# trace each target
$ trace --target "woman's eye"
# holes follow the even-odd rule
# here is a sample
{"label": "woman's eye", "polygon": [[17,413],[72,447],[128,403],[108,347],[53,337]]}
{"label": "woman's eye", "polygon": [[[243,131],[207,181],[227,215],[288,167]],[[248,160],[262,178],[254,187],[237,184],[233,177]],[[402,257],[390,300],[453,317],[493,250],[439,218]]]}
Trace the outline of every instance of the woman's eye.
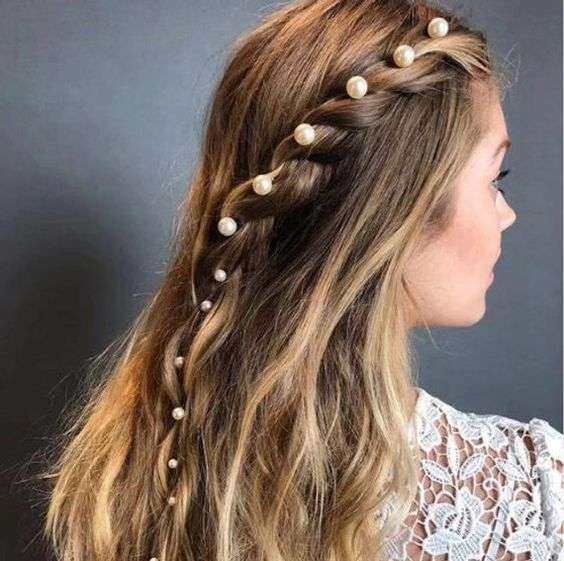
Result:
{"label": "woman's eye", "polygon": [[500,182],[510,171],[510,169],[506,169],[501,171],[498,175],[491,183],[495,188],[505,196],[505,192],[500,186]]}

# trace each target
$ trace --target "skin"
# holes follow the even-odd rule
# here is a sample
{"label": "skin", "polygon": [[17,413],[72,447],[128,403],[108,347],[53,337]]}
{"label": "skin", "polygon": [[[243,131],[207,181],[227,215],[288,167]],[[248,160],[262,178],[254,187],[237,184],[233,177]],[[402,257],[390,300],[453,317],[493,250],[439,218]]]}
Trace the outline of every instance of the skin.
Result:
{"label": "skin", "polygon": [[[485,293],[493,281],[492,272],[501,250],[501,233],[516,221],[516,214],[492,182],[499,174],[507,147],[495,154],[501,143],[508,138],[507,128],[499,97],[495,92],[490,96],[481,96],[481,103],[488,121],[488,132],[474,150],[469,160],[455,182],[455,210],[453,219],[448,228],[413,256],[407,266],[405,276],[410,289],[413,293],[428,326],[469,326],[479,321],[485,313]],[[422,324],[421,318],[408,313],[408,324],[413,327]]]}

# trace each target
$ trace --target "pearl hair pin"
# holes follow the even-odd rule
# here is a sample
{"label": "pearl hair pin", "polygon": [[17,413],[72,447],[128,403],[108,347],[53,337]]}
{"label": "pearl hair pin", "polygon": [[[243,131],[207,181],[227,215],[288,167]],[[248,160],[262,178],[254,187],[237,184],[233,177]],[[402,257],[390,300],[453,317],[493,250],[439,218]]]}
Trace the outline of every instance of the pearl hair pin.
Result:
{"label": "pearl hair pin", "polygon": [[[255,176],[251,182],[254,193],[260,196],[264,196],[272,192],[273,184],[273,179],[278,175],[284,164],[283,162],[279,167],[270,172]],[[346,83],[346,94],[353,99],[362,99],[368,91],[369,87],[367,80],[361,75],[353,75]],[[298,144],[305,146],[311,145],[315,141],[316,135],[315,127],[308,123],[301,123],[294,128],[293,137]],[[416,57],[415,50],[409,45],[403,44],[394,49],[393,60],[398,67],[408,67],[413,63]],[[438,38],[446,36],[449,30],[449,25],[446,19],[439,17],[434,17],[427,25],[427,32],[430,38]],[[232,236],[238,229],[238,223],[233,217],[225,216],[218,221],[217,226],[220,233],[227,237]],[[216,268],[213,274],[214,280],[222,284],[227,279],[228,275],[224,268]],[[172,411],[172,416],[177,422],[187,416],[184,407],[175,407]],[[186,359],[182,356],[176,356],[173,362],[176,369],[183,369]],[[213,306],[212,300],[206,299],[200,303],[200,309],[205,312],[209,311]],[[175,458],[169,458],[167,465],[172,471],[178,467],[179,461]],[[178,501],[174,495],[170,495],[167,500],[168,504],[172,506]],[[151,557],[148,561],[159,561],[158,557]]]}
{"label": "pearl hair pin", "polygon": [[227,276],[226,271],[222,269],[216,269],[214,273],[214,278],[219,282],[223,282],[226,280]]}
{"label": "pearl hair pin", "polygon": [[270,193],[272,189],[272,179],[278,175],[284,165],[283,162],[280,166],[271,172],[264,174],[257,175],[252,182],[254,192],[259,195],[265,195]]}
{"label": "pearl hair pin", "polygon": [[356,75],[352,77],[347,81],[346,88],[347,93],[351,98],[358,99],[362,98],[366,94],[368,87],[367,82],[364,77]]}
{"label": "pearl hair pin", "polygon": [[310,124],[306,123],[301,123],[295,128],[294,133],[294,137],[296,141],[301,145],[308,145],[312,144],[315,139],[315,130]]}
{"label": "pearl hair pin", "polygon": [[393,59],[397,66],[402,67],[406,67],[410,66],[413,62],[415,58],[415,51],[411,46],[407,45],[399,45],[395,50],[393,54]]}
{"label": "pearl hair pin", "polygon": [[175,420],[179,420],[183,418],[185,416],[185,412],[184,408],[180,407],[175,407],[172,412],[172,415]]}
{"label": "pearl hair pin", "polygon": [[210,310],[212,306],[212,302],[209,300],[203,300],[200,305],[200,309],[203,311],[208,311]]}
{"label": "pearl hair pin", "polygon": [[441,17],[436,17],[431,20],[427,26],[427,30],[428,34],[431,38],[436,38],[443,37],[447,35],[449,30],[449,25],[447,20]]}
{"label": "pearl hair pin", "polygon": [[218,229],[221,234],[225,236],[231,236],[236,232],[237,228],[237,222],[231,217],[227,216],[220,219],[218,223]]}

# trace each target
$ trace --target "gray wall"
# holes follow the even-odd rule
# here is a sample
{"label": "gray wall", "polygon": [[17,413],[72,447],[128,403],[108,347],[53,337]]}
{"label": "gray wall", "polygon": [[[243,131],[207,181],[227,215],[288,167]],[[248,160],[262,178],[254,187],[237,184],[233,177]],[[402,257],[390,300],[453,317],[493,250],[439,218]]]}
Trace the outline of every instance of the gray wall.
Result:
{"label": "gray wall", "polygon": [[[0,560],[47,559],[37,534],[41,508],[22,480],[30,476],[38,460],[24,468],[24,462],[48,441],[56,417],[75,391],[82,365],[127,327],[159,282],[166,258],[174,213],[197,154],[202,113],[231,41],[277,3],[254,0],[117,1],[5,0],[0,4],[0,136],[2,267],[0,298],[3,327],[1,340],[3,452]],[[436,348],[418,331],[421,383],[428,391],[466,411],[497,413],[526,421],[535,416],[544,418],[562,431],[562,9],[560,0],[468,0],[447,5],[458,7],[486,32],[495,50],[514,65],[515,84],[505,100],[506,120],[514,145],[505,161],[511,169],[507,192],[519,219],[503,236],[503,256],[496,268],[496,279],[487,296],[488,312],[480,323],[470,328],[433,331]]]}

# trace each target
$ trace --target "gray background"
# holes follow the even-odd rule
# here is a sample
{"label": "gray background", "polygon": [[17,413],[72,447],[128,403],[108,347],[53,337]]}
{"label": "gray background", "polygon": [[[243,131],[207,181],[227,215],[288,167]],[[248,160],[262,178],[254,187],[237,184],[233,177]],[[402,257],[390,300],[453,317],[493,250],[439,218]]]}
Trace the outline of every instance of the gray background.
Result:
{"label": "gray background", "polygon": [[[59,411],[71,398],[85,361],[96,354],[130,323],[159,282],[166,260],[174,215],[195,162],[203,112],[231,41],[277,4],[250,0],[117,1],[5,0],[0,5],[0,188],[2,249],[0,286],[2,383],[2,494],[0,560],[47,559],[38,537],[41,504],[21,481],[34,472],[38,459],[26,467],[24,463],[48,441]],[[562,8],[561,1],[469,0],[446,4],[461,10],[474,24],[485,29],[493,49],[513,66],[514,85],[503,103],[509,132],[514,142],[504,166],[512,169],[505,190],[517,214],[517,222],[503,234],[503,255],[496,268],[496,278],[487,295],[487,314],[479,324],[465,329],[433,329],[436,347],[419,330],[420,384],[428,391],[466,411],[503,414],[523,421],[540,416],[562,431]]]}

